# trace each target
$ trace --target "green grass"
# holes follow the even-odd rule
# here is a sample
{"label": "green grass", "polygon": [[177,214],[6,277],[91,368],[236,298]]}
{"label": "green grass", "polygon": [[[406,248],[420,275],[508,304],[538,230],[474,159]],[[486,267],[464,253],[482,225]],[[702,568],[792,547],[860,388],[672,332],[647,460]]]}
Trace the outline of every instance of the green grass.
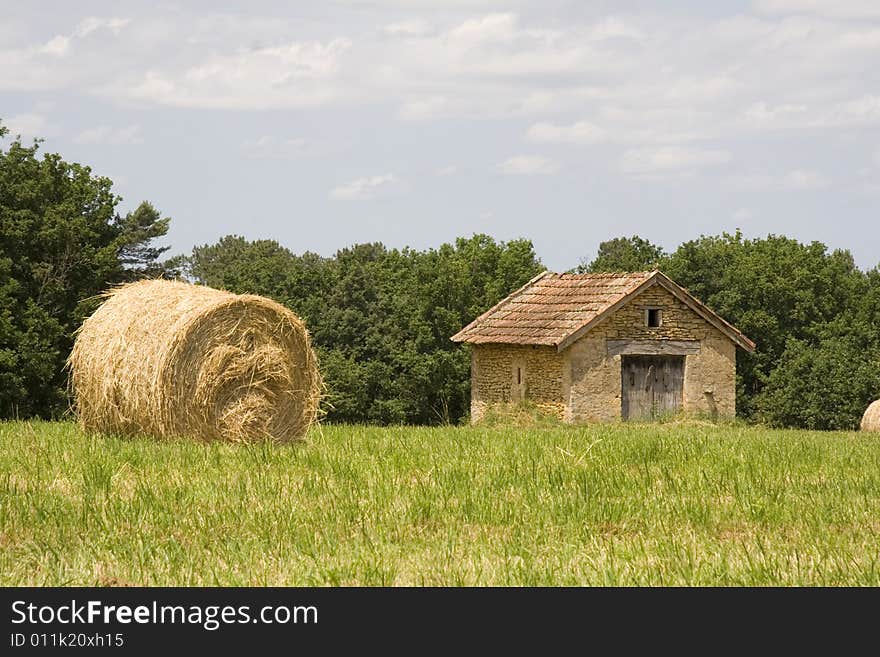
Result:
{"label": "green grass", "polygon": [[244,446],[86,436],[71,423],[0,423],[0,584],[7,585],[585,585],[880,585],[880,436],[867,434],[803,432],[682,424],[512,428],[384,428],[329,426],[312,432],[305,444]]}

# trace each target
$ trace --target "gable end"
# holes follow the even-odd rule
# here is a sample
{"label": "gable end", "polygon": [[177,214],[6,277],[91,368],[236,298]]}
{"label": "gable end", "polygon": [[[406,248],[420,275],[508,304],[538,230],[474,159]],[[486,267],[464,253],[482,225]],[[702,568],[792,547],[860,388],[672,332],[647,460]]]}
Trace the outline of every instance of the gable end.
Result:
{"label": "gable end", "polygon": [[651,288],[659,285],[682,303],[692,312],[714,327],[734,343],[750,353],[755,351],[756,345],[738,330],[687,292],[673,281],[659,271],[655,271],[647,280],[614,303],[605,308],[602,312],[567,336],[557,345],[557,349],[561,352],[578,340],[595,327],[635,300],[640,295]]}

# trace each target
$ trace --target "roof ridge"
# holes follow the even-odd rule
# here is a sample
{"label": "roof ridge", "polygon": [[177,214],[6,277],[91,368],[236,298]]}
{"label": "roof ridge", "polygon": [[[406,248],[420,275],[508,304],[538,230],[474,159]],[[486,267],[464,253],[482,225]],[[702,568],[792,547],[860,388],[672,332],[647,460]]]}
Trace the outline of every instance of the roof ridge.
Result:
{"label": "roof ridge", "polygon": [[643,275],[647,276],[659,271],[659,269],[653,270],[626,271],[616,272],[583,272],[579,273],[569,272],[564,272],[553,274],[557,276],[566,276],[574,278],[616,278],[628,276]]}
{"label": "roof ridge", "polygon": [[737,344],[749,351],[754,351],[754,343],[733,326],[656,268],[652,271],[615,273],[610,272],[575,274],[565,273],[559,274],[545,270],[493,306],[450,338],[455,342],[536,345],[554,346],[560,351],[589,331],[597,324],[648,288],[659,284]]}

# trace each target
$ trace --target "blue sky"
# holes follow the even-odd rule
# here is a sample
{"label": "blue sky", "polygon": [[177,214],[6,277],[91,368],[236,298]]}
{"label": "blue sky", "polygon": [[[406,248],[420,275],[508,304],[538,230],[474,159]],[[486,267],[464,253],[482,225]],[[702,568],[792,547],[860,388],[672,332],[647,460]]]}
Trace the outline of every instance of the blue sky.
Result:
{"label": "blue sky", "polygon": [[477,231],[502,239],[530,237],[546,266],[561,271],[594,254],[600,240],[636,233],[670,248],[687,239],[739,228],[749,237],[778,233],[851,250],[862,268],[880,264],[880,3],[873,0],[757,0],[753,2],[507,2],[500,0],[350,0],[303,3],[0,2],[0,118],[13,132],[46,138],[45,146],[112,178],[127,210],[146,198],[173,219],[169,242],[176,253],[230,234],[276,239],[296,252],[310,250],[326,255],[355,242],[374,241],[425,248]]}

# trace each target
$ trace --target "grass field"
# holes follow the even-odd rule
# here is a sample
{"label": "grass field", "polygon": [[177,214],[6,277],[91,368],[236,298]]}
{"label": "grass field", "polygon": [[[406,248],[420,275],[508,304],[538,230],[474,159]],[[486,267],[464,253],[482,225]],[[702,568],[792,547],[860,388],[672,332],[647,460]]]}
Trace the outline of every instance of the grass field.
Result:
{"label": "grass field", "polygon": [[880,436],[678,424],[534,428],[384,428],[329,426],[312,432],[305,444],[294,446],[244,446],[86,436],[70,423],[0,423],[0,585],[563,585],[880,585]]}

